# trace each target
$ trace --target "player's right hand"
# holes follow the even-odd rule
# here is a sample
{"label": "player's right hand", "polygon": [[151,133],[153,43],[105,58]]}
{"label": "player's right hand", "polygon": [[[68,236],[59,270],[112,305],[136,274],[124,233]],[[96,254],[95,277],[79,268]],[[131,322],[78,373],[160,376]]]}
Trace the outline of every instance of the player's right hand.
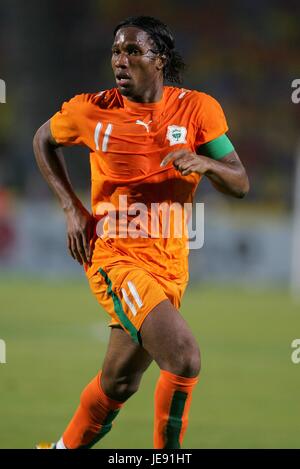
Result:
{"label": "player's right hand", "polygon": [[81,203],[79,203],[65,211],[67,227],[67,242],[70,255],[81,264],[90,264],[92,256],[92,244],[91,242],[93,237],[94,219]]}

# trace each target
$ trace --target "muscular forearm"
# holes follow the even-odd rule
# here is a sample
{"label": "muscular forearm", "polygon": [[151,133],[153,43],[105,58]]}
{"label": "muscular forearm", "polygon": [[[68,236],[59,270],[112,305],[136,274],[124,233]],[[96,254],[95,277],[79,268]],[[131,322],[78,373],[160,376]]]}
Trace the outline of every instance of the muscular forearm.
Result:
{"label": "muscular forearm", "polygon": [[204,174],[210,179],[215,188],[224,193],[229,194],[235,197],[240,198],[244,197],[249,190],[249,183],[247,175],[244,168],[239,161],[234,157],[228,156],[226,159],[218,161],[208,158],[207,165],[207,169]]}
{"label": "muscular forearm", "polygon": [[44,178],[52,190],[58,198],[63,209],[64,210],[69,210],[74,205],[80,203],[71,185],[67,172],[62,152],[60,148],[52,144],[47,137],[47,129],[42,127],[37,132],[34,138],[33,144],[36,160],[39,168]]}
{"label": "muscular forearm", "polygon": [[77,260],[80,264],[91,263],[93,231],[93,218],[85,208],[75,194],[68,176],[66,167],[61,149],[58,147],[51,134],[49,121],[38,130],[34,138],[33,144],[36,161],[41,172],[49,186],[58,198],[62,207],[65,212],[67,229],[67,235],[68,249],[72,257]]}
{"label": "muscular forearm", "polygon": [[179,171],[184,177],[194,172],[209,178],[214,186],[221,192],[240,198],[244,197],[247,193],[249,189],[249,181],[245,170],[236,152],[233,151],[218,161],[203,155],[199,155],[186,149],[182,149],[170,153],[161,161],[161,168],[167,165],[172,161],[174,168]]}

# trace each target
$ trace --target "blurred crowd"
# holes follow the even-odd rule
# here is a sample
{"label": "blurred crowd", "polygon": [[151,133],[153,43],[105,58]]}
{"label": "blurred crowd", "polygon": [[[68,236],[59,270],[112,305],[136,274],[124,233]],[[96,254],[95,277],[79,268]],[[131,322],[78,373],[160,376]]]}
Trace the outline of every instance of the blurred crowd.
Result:
{"label": "blurred crowd", "polygon": [[[178,48],[188,65],[184,86],[204,91],[216,97],[224,108],[230,128],[229,134],[250,175],[251,189],[247,204],[289,211],[292,205],[292,193],[296,146],[300,137],[300,106],[291,102],[291,83],[294,78],[300,78],[300,4],[298,0],[203,1],[191,0],[144,0],[140,3],[129,0],[72,0],[27,0],[2,0],[0,8],[0,77],[7,82],[7,104],[0,104],[0,190],[31,200],[48,198],[50,194],[36,169],[32,152],[32,138],[37,127],[58,110],[62,102],[80,92],[100,90],[114,86],[110,66],[110,51],[113,27],[125,17],[138,14],[148,14],[158,17],[169,25],[175,34]],[[68,160],[72,177],[78,190],[84,192],[89,191],[89,174],[87,152],[81,148],[67,153],[72,155]],[[206,185],[202,191],[210,191]]]}

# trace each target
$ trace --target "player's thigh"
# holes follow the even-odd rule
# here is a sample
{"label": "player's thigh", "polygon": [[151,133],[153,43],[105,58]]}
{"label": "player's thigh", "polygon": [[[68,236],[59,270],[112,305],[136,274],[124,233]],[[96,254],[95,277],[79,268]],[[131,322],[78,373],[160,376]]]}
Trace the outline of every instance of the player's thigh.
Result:
{"label": "player's thigh", "polygon": [[137,389],[143,374],[152,362],[152,358],[146,350],[141,345],[134,343],[129,335],[120,327],[111,327],[110,338],[102,369],[101,382],[105,392],[107,390],[109,395],[116,393],[116,395],[122,394],[122,390],[129,395],[133,394]]}
{"label": "player's thigh", "polygon": [[146,317],[141,327],[140,333],[143,346],[157,363],[161,368],[179,374],[194,376],[198,374],[200,370],[200,352],[198,344],[188,324],[176,308],[172,304],[168,299],[158,304]]}

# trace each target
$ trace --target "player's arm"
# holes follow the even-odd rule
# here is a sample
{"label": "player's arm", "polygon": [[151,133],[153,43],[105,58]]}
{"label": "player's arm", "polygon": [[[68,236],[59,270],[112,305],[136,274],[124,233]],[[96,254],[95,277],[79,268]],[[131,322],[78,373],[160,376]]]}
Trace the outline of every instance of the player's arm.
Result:
{"label": "player's arm", "polygon": [[40,127],[34,136],[33,145],[35,157],[41,173],[48,184],[57,197],[64,212],[66,219],[68,248],[71,256],[81,264],[91,262],[91,254],[90,241],[93,235],[93,218],[83,205],[75,193],[71,184],[67,171],[61,147],[56,142],[51,134],[50,125],[50,121],[48,121]]}
{"label": "player's arm", "polygon": [[245,169],[234,149],[218,160],[211,157],[194,153],[186,149],[182,149],[171,153],[166,156],[160,166],[166,166],[171,160],[175,169],[181,172],[182,175],[186,176],[194,172],[208,177],[216,189],[223,193],[225,193],[238,198],[242,198],[249,192],[249,181]]}
{"label": "player's arm", "polygon": [[211,160],[209,167],[205,174],[210,180],[213,186],[220,192],[231,195],[238,198],[243,198],[249,191],[250,186],[248,177],[244,167],[240,160],[238,155],[235,150],[234,150],[220,160]]}

